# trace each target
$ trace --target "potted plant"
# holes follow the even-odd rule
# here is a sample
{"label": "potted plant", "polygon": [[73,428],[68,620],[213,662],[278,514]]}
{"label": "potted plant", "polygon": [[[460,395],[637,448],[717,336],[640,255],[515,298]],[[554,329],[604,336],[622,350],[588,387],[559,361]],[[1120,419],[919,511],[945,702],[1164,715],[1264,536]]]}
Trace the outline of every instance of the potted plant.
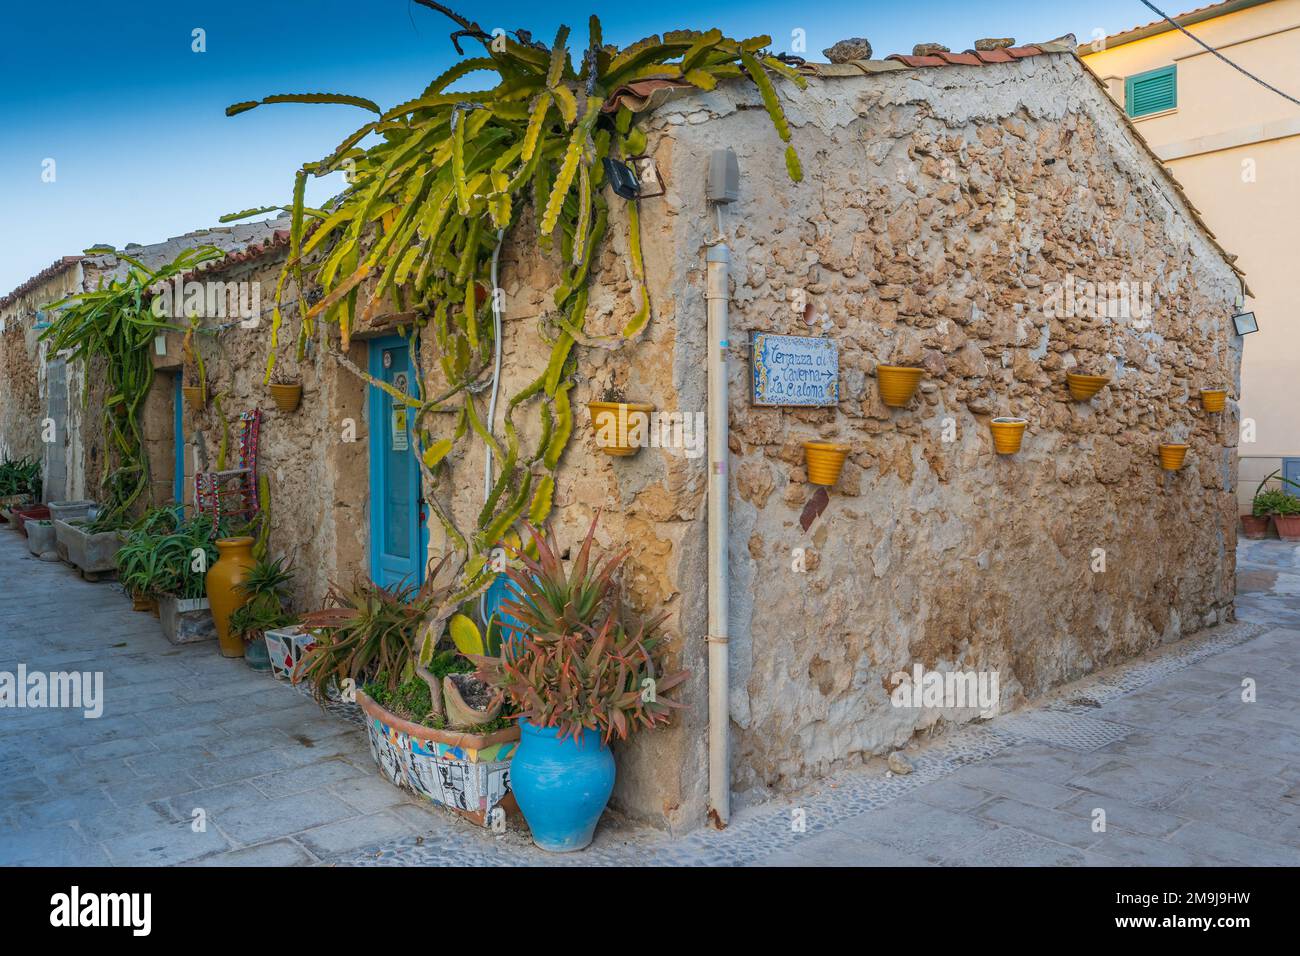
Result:
{"label": "potted plant", "polygon": [[1227,390],[1222,388],[1200,389],[1201,404],[1204,411],[1212,413],[1224,412],[1226,405]]}
{"label": "potted plant", "polygon": [[1070,372],[1067,376],[1067,384],[1070,395],[1076,401],[1088,401],[1110,382],[1110,376],[1104,375],[1093,375]]}
{"label": "potted plant", "polygon": [[876,371],[881,398],[888,407],[904,407],[909,403],[917,388],[924,372],[921,367],[906,367],[887,365],[878,365]]}
{"label": "potted plant", "polygon": [[30,533],[30,523],[34,521],[48,521],[52,518],[49,507],[33,503],[28,505],[15,507],[10,511],[10,518],[15,529],[21,533],[26,534]]}
{"label": "potted plant", "polygon": [[1300,484],[1282,476],[1280,468],[1261,479],[1253,496],[1251,514],[1241,516],[1244,537],[1251,539],[1260,539],[1267,538],[1270,527],[1273,523],[1273,518],[1278,512],[1282,498],[1288,497],[1284,489],[1264,487],[1270,482],[1275,480],[1299,489]]}
{"label": "potted plant", "polygon": [[174,508],[157,508],[149,511],[123,534],[123,542],[116,555],[118,582],[132,599],[133,609],[137,611],[157,613],[161,577],[157,541],[159,537],[174,531],[180,521]]}
{"label": "potted plant", "polygon": [[28,457],[17,459],[6,459],[0,463],[0,510],[8,521],[14,510],[28,504],[39,500],[42,486],[40,460]]}
{"label": "potted plant", "polygon": [[385,778],[483,826],[490,825],[496,813],[514,810],[508,771],[519,737],[519,728],[499,717],[475,725],[454,727],[443,696],[444,679],[455,673],[471,675],[475,667],[450,645],[445,625],[457,610],[450,586],[435,584],[441,564],[418,593],[412,588],[387,589],[366,580],[347,590],[331,587],[325,609],[303,615],[303,628],[311,634],[316,645],[307,650],[292,679],[307,682],[319,701],[352,688],[363,712],[372,755]]}
{"label": "potted plant", "polygon": [[587,402],[598,447],[608,455],[622,457],[635,455],[649,440],[649,414],[655,410],[653,404],[625,401],[621,393],[614,389],[608,389],[602,400]]}
{"label": "potted plant", "polygon": [[173,644],[191,643],[216,638],[216,628],[205,592],[206,569],[212,566],[217,557],[215,542],[223,530],[210,515],[200,514],[178,524],[175,530],[153,536],[152,546],[158,551],[155,590],[158,598],[160,619],[164,633]]}
{"label": "potted plant", "polygon": [[186,404],[195,410],[206,407],[207,395],[206,369],[200,352],[194,341],[194,336],[199,326],[198,316],[192,316],[182,343],[182,391]]}
{"label": "potted plant", "polygon": [[845,460],[850,450],[850,446],[842,444],[810,441],[804,441],[803,445],[805,456],[808,481],[813,484],[832,487],[838,480]]}
{"label": "potted plant", "polygon": [[288,595],[294,574],[291,568],[286,566],[283,558],[271,559],[264,557],[257,560],[247,574],[236,586],[246,601],[229,616],[229,632],[245,645],[244,659],[249,666],[257,670],[270,669],[270,655],[265,636],[267,632],[285,628],[297,623],[298,618],[287,609]]}
{"label": "potted plant", "polygon": [[503,605],[524,627],[502,643],[498,656],[474,656],[481,677],[502,692],[519,721],[522,737],[511,771],[512,789],[537,846],[552,852],[583,850],[590,843],[616,780],[610,741],[668,723],[672,710],[681,706],[664,695],[690,676],[684,671],[672,671],[667,662],[667,639],[659,628],[667,613],[645,620],[636,617],[620,602],[614,578],[627,552],[611,555],[598,568],[591,565],[590,549],[595,521],[569,575],[545,536],[528,527],[538,559],[519,553],[523,568],[508,570],[519,596]]}
{"label": "potted plant", "polygon": [[273,399],[278,410],[286,414],[294,412],[299,406],[301,402],[303,389],[301,382],[290,382],[277,380],[270,383],[269,388]]}
{"label": "potted plant", "polygon": [[116,570],[116,556],[124,541],[121,529],[113,526],[114,522],[103,520],[92,511],[84,517],[65,520],[54,518],[53,523],[57,550],[61,558],[79,569],[85,579],[89,581],[96,581],[99,575]]}
{"label": "potted plant", "polygon": [[1190,446],[1185,443],[1161,443],[1159,447],[1159,455],[1162,469],[1169,471],[1176,471],[1181,469],[1184,465],[1187,452]]}
{"label": "potted plant", "polygon": [[1006,416],[991,419],[990,426],[995,452],[1004,455],[1017,453],[1020,449],[1024,432],[1027,426],[1027,420],[1023,418]]}
{"label": "potted plant", "polygon": [[1280,491],[1272,507],[1272,519],[1279,538],[1289,541],[1295,541],[1300,540],[1300,497]]}

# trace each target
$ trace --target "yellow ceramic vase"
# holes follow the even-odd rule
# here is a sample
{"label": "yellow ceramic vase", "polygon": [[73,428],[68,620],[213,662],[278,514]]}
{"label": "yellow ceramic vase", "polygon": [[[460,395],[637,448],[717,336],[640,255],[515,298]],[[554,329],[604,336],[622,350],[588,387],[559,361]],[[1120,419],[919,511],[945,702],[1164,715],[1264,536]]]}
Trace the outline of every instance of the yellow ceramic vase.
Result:
{"label": "yellow ceramic vase", "polygon": [[850,450],[848,445],[808,441],[802,444],[805,451],[808,479],[810,483],[825,486],[832,486],[837,482],[847,455]]}
{"label": "yellow ceramic vase", "polygon": [[1161,444],[1158,449],[1162,468],[1171,471],[1177,471],[1183,467],[1189,444]]}
{"label": "yellow ceramic vase", "polygon": [[878,386],[882,400],[888,407],[904,407],[909,403],[919,384],[924,370],[920,368],[879,365],[877,369]]}
{"label": "yellow ceramic vase", "polygon": [[218,539],[216,543],[220,558],[208,571],[205,581],[206,591],[217,630],[221,654],[226,657],[244,657],[244,645],[241,637],[230,633],[230,618],[235,611],[250,599],[238,586],[247,576],[256,563],[252,553],[253,537]]}
{"label": "yellow ceramic vase", "polygon": [[1016,454],[1020,449],[1023,436],[1028,421],[1020,418],[1000,417],[992,420],[990,426],[995,451],[999,454]]}
{"label": "yellow ceramic vase", "polygon": [[1067,373],[1067,383],[1071,397],[1077,401],[1088,401],[1100,391],[1110,380],[1109,376],[1092,375],[1073,373]]}
{"label": "yellow ceramic vase", "polygon": [[605,454],[622,457],[634,455],[650,438],[650,423],[649,414],[655,409],[651,403],[591,401],[588,406],[598,445]]}
{"label": "yellow ceramic vase", "polygon": [[1207,412],[1221,412],[1225,410],[1227,393],[1225,389],[1202,389],[1200,393],[1203,410]]}

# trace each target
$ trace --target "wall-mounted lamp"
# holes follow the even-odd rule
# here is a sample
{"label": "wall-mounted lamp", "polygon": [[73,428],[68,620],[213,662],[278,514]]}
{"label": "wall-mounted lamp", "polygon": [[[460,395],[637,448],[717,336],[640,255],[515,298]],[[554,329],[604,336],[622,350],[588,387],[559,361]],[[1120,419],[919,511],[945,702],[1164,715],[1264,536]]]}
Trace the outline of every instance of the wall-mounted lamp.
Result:
{"label": "wall-mounted lamp", "polygon": [[604,164],[607,177],[615,193],[624,199],[633,200],[639,198],[641,190],[641,183],[633,169],[628,165],[610,157],[604,157]]}
{"label": "wall-mounted lamp", "polygon": [[1253,312],[1244,312],[1233,316],[1233,321],[1236,333],[1241,336],[1259,331],[1257,320]]}

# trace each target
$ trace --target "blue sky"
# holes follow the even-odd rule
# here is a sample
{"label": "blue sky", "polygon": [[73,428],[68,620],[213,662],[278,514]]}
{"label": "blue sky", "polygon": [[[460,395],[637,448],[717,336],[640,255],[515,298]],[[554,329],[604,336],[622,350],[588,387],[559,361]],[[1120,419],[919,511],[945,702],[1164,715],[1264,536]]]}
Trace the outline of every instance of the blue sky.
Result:
{"label": "blue sky", "polygon": [[[447,37],[451,21],[409,0],[224,1],[216,4],[180,0],[107,4],[68,0],[57,5],[7,3],[0,17],[0,295],[61,256],[97,243],[150,243],[212,224],[225,212],[288,201],[294,171],[302,162],[321,158],[367,114],[342,106],[272,106],[227,119],[225,105],[274,93],[323,91],[359,94],[388,106],[411,97],[457,57]],[[1062,0],[1047,4],[1018,0],[918,0],[912,3],[836,0],[802,4],[769,0],[719,0],[707,5],[668,0],[653,4],[485,2],[460,0],[456,8],[488,29],[525,27],[549,43],[559,23],[569,23],[581,37],[590,12],[601,16],[606,41],[622,45],[664,29],[719,27],[736,38],[770,33],[775,49],[790,49],[792,30],[804,29],[810,58],[839,38],[861,35],[872,41],[876,56],[909,51],[915,42],[936,41],[961,51],[983,36],[1012,36],[1025,43],[1073,32],[1084,41],[1098,28],[1109,34],[1154,19],[1138,0]],[[319,202],[341,186],[329,179],[312,181],[307,199]],[[206,52],[192,52],[192,30],[206,32]],[[42,181],[47,159],[54,160],[54,182]]]}

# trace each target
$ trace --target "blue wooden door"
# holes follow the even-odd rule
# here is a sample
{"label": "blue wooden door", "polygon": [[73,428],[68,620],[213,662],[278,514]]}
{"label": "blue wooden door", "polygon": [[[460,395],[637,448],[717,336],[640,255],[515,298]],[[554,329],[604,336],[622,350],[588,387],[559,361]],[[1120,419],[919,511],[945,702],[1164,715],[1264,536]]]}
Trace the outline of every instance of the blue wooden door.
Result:
{"label": "blue wooden door", "polygon": [[1300,495],[1300,458],[1286,458],[1283,462],[1283,476],[1296,484],[1283,484],[1283,490],[1293,495]]}
{"label": "blue wooden door", "polygon": [[173,497],[178,508],[178,513],[182,515],[185,501],[185,454],[186,444],[184,431],[183,410],[182,374],[178,372],[174,376],[173,404],[174,408],[174,468]]}
{"label": "blue wooden door", "polygon": [[[416,445],[410,426],[410,409],[381,389],[371,386],[369,390],[370,408],[371,572],[373,581],[385,587],[419,585],[423,582],[426,542],[421,512],[420,476],[416,456]],[[369,347],[369,371],[376,378],[407,394],[415,395],[408,341],[399,335],[370,341]]]}

